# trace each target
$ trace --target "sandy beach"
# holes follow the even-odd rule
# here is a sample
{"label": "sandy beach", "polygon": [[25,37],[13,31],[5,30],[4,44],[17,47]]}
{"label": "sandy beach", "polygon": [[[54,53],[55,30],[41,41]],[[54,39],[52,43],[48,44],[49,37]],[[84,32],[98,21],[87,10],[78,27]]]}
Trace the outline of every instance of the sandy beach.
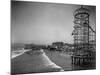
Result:
{"label": "sandy beach", "polygon": [[57,63],[53,62],[52,61],[52,60],[47,57],[49,56],[45,56],[47,55],[43,52],[44,53],[39,52],[42,54],[35,54],[37,53],[33,54],[27,54],[28,50],[27,52],[25,52],[13,58],[11,62],[11,72],[17,74],[32,73],[46,72],[50,72],[63,71],[63,69],[59,66],[55,64]]}

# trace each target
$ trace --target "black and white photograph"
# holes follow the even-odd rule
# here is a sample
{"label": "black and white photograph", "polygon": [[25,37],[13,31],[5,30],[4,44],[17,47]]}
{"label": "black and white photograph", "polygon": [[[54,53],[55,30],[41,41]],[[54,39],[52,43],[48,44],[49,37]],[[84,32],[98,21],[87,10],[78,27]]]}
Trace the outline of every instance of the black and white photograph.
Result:
{"label": "black and white photograph", "polygon": [[94,5],[88,5],[60,3],[41,2],[33,1],[23,1],[11,0],[11,48],[11,55],[10,59],[11,61],[11,75],[17,75],[41,73],[58,72],[76,71],[83,70],[95,70],[96,68],[96,6]]}

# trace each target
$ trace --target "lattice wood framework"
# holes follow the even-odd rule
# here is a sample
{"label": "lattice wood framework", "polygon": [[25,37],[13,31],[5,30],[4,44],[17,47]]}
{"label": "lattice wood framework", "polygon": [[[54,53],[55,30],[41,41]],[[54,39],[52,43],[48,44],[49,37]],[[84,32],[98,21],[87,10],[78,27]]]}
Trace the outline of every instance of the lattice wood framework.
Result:
{"label": "lattice wood framework", "polygon": [[95,41],[95,32],[89,24],[90,24],[89,21],[90,12],[86,7],[85,9],[82,5],[81,8],[77,9],[74,13],[74,29],[72,33],[72,34],[74,38],[74,46],[75,50],[84,48],[85,49],[89,49],[91,43],[92,45]]}

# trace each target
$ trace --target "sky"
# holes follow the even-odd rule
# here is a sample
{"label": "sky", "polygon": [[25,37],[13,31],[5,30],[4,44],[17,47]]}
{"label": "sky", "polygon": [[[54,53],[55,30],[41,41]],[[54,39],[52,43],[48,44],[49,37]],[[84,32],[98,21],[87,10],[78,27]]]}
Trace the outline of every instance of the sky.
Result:
{"label": "sky", "polygon": [[[60,41],[68,43],[73,43],[73,36],[71,35],[73,30],[74,22],[73,24],[74,19],[73,12],[78,8],[80,8],[80,5],[65,4],[49,3],[38,2],[34,2],[16,1],[18,2],[13,1],[11,4],[11,43],[28,43],[45,44],[49,44],[53,42]],[[88,6],[84,6],[87,8],[90,10],[91,10],[91,14],[90,19],[92,27],[93,26],[95,26],[95,21],[96,23],[95,18],[96,18],[95,11],[95,7],[91,6],[92,7]]]}

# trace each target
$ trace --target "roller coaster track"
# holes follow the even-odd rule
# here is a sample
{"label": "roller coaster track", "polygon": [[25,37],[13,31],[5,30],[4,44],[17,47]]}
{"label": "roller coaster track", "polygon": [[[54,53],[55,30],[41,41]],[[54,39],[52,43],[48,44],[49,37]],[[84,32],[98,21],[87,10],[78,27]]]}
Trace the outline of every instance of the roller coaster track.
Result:
{"label": "roller coaster track", "polygon": [[96,30],[95,32],[92,27],[89,25],[89,29],[90,28],[92,32],[96,34]]}

